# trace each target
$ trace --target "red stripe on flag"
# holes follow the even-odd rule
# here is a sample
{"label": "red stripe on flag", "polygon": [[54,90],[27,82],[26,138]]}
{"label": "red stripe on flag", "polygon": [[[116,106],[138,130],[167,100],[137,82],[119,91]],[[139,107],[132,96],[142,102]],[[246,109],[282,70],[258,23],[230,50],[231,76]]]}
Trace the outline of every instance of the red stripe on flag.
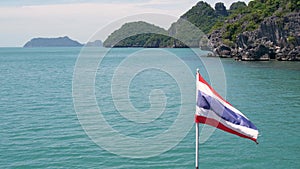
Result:
{"label": "red stripe on flag", "polygon": [[197,123],[201,123],[209,125],[220,129],[227,132],[234,134],[238,136],[252,140],[258,144],[257,141],[257,139],[244,135],[229,128],[224,125],[218,121],[214,119],[210,118],[205,118],[207,117],[195,115],[195,122]]}
{"label": "red stripe on flag", "polygon": [[219,95],[208,83],[209,82],[206,82],[202,76],[201,77],[200,73],[198,73],[199,77],[198,77],[200,82],[201,82],[208,86],[209,88],[213,93],[215,95],[225,102],[229,104],[230,105],[232,105],[228,102],[223,98],[221,98],[223,97]]}

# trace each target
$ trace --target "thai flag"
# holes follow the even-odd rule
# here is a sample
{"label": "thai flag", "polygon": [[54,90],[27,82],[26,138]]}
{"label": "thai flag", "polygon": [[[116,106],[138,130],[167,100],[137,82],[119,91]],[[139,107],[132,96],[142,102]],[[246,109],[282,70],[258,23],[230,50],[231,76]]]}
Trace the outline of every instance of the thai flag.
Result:
{"label": "thai flag", "polygon": [[197,71],[196,80],[197,78],[196,85],[197,89],[196,98],[197,103],[196,107],[195,122],[200,123],[207,124],[233,134],[246,138],[254,140],[257,144],[258,130],[254,124],[244,115],[238,110],[220,96],[202,77]]}

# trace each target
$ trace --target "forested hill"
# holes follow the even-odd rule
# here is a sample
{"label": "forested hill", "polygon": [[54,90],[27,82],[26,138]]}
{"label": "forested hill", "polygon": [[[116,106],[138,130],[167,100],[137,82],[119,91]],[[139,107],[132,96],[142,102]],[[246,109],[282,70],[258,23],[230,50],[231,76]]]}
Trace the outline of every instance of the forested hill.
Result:
{"label": "forested hill", "polygon": [[[227,15],[228,17],[228,13],[223,3],[216,3],[215,8],[215,9],[211,7],[208,3],[201,1],[200,1],[188,11],[179,18],[184,19],[190,22],[200,29],[205,33],[209,33],[211,29],[215,24],[216,23],[221,20],[224,20]],[[170,31],[172,32],[174,28],[173,28],[178,22],[172,24],[169,30]]]}
{"label": "forested hill", "polygon": [[[216,3],[214,8],[202,0],[181,16],[179,20],[171,25],[167,32],[161,29],[161,32],[143,33],[129,37],[130,31],[146,27],[158,29],[156,26],[143,23],[144,26],[134,24],[130,24],[130,30],[122,27],[122,31],[119,30],[119,34],[115,32],[111,35],[108,38],[103,44],[107,47],[188,47],[200,47],[200,40],[202,35],[197,34],[188,26],[181,24],[186,20],[193,24],[207,35],[209,40],[211,49],[220,57],[234,57],[241,60],[267,60],[271,59],[284,60],[300,60],[300,15],[299,11],[300,7],[300,0],[252,0],[248,5],[243,2],[233,2],[229,9],[226,9],[223,3]],[[115,37],[123,37],[124,34],[127,40],[122,40],[122,43],[115,44],[111,43]]]}
{"label": "forested hill", "polygon": [[144,47],[146,43],[150,43],[149,40],[152,41],[153,39],[152,35],[168,35],[167,31],[160,27],[141,21],[138,22],[133,22],[124,24],[121,28],[115,31],[104,41],[103,46],[108,47]]}
{"label": "forested hill", "polygon": [[[205,33],[208,33],[212,26],[223,17],[223,13],[220,12],[220,10],[216,11],[206,2],[200,1],[190,10],[180,17],[178,21],[172,24],[168,31],[162,29],[154,25],[143,22],[142,21],[138,22],[126,23],[119,29],[113,32],[104,42],[104,47],[173,47],[177,48],[186,47],[199,47],[200,31],[204,31],[197,27],[203,28]],[[185,22],[183,22],[186,20],[195,25],[196,27],[192,29],[191,26]],[[226,12],[226,10],[223,4],[223,8]],[[195,28],[198,30],[195,31]],[[181,42],[184,41],[185,43]]]}

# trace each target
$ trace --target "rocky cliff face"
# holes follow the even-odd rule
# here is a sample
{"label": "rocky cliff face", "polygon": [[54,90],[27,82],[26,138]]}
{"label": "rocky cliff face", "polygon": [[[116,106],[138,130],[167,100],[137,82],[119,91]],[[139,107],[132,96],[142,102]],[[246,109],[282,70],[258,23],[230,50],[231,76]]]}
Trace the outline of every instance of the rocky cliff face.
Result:
{"label": "rocky cliff face", "polygon": [[[201,1],[181,16],[179,20],[171,25],[168,31],[153,25],[142,22],[130,23],[124,24],[121,28],[110,35],[104,42],[104,47],[147,47],[151,48],[172,47],[178,48],[183,47],[199,47],[204,50],[213,50],[216,55],[222,57],[233,57],[238,60],[245,60],[249,61],[277,59],[280,60],[300,61],[300,4],[299,0],[251,0],[247,6],[245,2],[234,2],[227,11],[223,3],[217,3],[213,9],[208,3]],[[207,35],[208,39],[203,35]]]}
{"label": "rocky cliff face", "polygon": [[[224,32],[224,28],[216,30],[209,35],[209,39],[210,39],[215,49],[216,54],[222,57],[234,57],[239,60],[268,60],[272,59],[283,60],[289,60],[291,61],[300,60],[300,12],[293,12],[295,13],[290,13],[282,17],[273,16],[266,18],[260,23],[259,28],[253,31],[246,31],[238,35],[235,44],[224,44],[222,37]],[[240,17],[238,17],[225,21],[228,22],[234,22]]]}
{"label": "rocky cliff face", "polygon": [[300,24],[300,13],[291,13],[281,18],[274,16],[267,18],[262,22],[257,30],[250,32],[245,32],[239,35],[237,39],[237,48],[243,50],[236,57],[243,60],[264,60],[268,59],[287,60],[300,60]]}

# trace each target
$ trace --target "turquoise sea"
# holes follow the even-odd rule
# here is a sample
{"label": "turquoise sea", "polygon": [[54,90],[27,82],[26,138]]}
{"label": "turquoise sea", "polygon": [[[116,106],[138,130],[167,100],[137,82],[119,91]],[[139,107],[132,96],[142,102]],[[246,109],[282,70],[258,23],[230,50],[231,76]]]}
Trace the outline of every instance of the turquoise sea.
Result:
{"label": "turquoise sea", "polygon": [[[81,48],[0,48],[0,168],[99,168],[120,169],[127,168],[131,169],[140,168],[193,168],[195,164],[195,131],[194,127],[186,133],[185,137],[169,150],[147,158],[126,157],[112,152],[107,148],[97,144],[86,133],[78,119],[73,102],[72,85],[73,73]],[[226,99],[243,113],[256,125],[260,132],[257,145],[251,141],[217,130],[204,143],[200,144],[199,168],[208,169],[266,168],[277,169],[285,168],[296,169],[300,167],[300,62],[278,62],[274,61],[260,62],[240,62],[229,59],[221,59],[225,74],[226,82]],[[147,111],[151,105],[149,101],[149,94],[154,88],[165,92],[166,100],[165,110],[153,120],[143,123],[136,123],[121,116],[114,105],[114,100],[111,95],[111,80],[118,65],[131,55],[148,55],[152,53],[160,56],[162,60],[153,62],[168,63],[175,70],[181,70],[181,67],[173,66],[174,60],[164,61],[164,54],[171,53],[179,58],[189,67],[190,71],[194,73],[198,66],[203,73],[204,77],[208,78],[208,74],[205,70],[201,61],[197,55],[206,60],[214,62],[214,58],[207,58],[203,56],[205,52],[196,49],[196,54],[188,49],[161,49],[167,52],[160,52],[156,49],[103,49],[89,48],[88,53],[92,57],[108,52],[105,57],[99,65],[95,78],[95,94],[97,103],[108,124],[123,135],[138,139],[153,137],[168,130],[168,127],[174,124],[182,105],[190,105],[193,111],[195,106],[194,102],[182,103],[181,98],[183,91],[176,80],[185,81],[187,76],[180,73],[173,75],[154,68],[150,71],[145,70],[134,78],[128,87],[129,99],[136,110]],[[83,109],[89,110],[89,101],[88,97],[85,105],[78,105]],[[195,82],[183,87],[195,89]],[[128,71],[140,65],[133,63],[132,67],[128,67]],[[127,91],[120,90],[115,99]],[[194,111],[184,112],[193,116]],[[162,142],[159,146],[163,147],[166,143]],[[138,147],[134,142],[129,144]],[[122,153],[127,151],[121,148]],[[122,144],[122,139],[117,143]],[[150,65],[150,61],[144,61]],[[156,100],[155,104],[161,103]],[[126,72],[122,71],[126,77]],[[143,152],[143,147],[139,150]]]}

